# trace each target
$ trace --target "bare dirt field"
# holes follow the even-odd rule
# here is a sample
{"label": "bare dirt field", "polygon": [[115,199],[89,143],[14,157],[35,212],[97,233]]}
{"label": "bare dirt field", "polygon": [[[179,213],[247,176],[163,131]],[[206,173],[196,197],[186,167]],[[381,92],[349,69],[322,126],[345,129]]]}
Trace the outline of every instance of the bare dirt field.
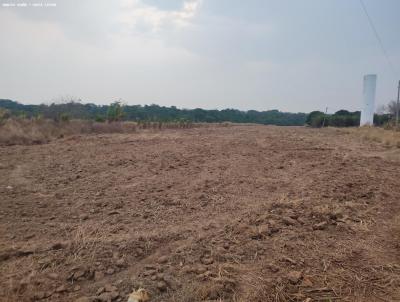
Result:
{"label": "bare dirt field", "polygon": [[361,141],[355,135],[332,129],[317,130],[298,127],[248,126],[228,126],[125,134],[85,135],[62,138],[43,145],[0,147],[0,301],[127,301],[129,293],[138,288],[145,288],[151,295],[151,301],[308,301],[400,301],[400,162],[395,156],[398,151],[377,143]]}

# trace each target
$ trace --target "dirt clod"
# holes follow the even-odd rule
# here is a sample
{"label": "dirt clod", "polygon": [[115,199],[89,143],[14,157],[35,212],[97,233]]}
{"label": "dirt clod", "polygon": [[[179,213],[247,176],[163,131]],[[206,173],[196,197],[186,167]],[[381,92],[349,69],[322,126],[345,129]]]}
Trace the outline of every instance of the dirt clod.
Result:
{"label": "dirt clod", "polygon": [[158,281],[156,285],[157,289],[162,292],[167,290],[167,286],[168,287],[165,281]]}
{"label": "dirt clod", "polygon": [[62,285],[58,287],[58,289],[57,287],[55,291],[58,293],[61,293],[67,291],[67,289],[66,285]]}
{"label": "dirt clod", "polygon": [[328,225],[329,224],[325,221],[318,223],[314,225],[313,224],[313,229],[316,230],[322,230],[326,229],[326,228]]}
{"label": "dirt clod", "polygon": [[302,273],[298,271],[290,271],[287,276],[288,280],[293,284],[296,284],[300,282],[298,281],[300,281],[302,277]]}
{"label": "dirt clod", "polygon": [[106,284],[105,286],[104,284],[104,290],[107,292],[112,292],[117,291],[117,287],[114,286],[110,284]]}
{"label": "dirt clod", "polygon": [[282,221],[285,225],[292,226],[296,224],[296,220],[292,219],[294,218],[288,217],[284,217],[283,216]]}
{"label": "dirt clod", "polygon": [[111,302],[115,300],[119,297],[119,293],[115,292],[105,292],[96,297],[96,301],[97,300],[100,302]]}
{"label": "dirt clod", "polygon": [[161,264],[164,264],[168,262],[168,257],[166,256],[160,256],[162,257],[158,258],[157,262]]}

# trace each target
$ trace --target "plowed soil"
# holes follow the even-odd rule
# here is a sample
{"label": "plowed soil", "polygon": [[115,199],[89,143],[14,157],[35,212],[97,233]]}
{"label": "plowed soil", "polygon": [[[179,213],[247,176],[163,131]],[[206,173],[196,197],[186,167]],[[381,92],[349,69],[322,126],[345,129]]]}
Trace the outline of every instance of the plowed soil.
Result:
{"label": "plowed soil", "polygon": [[152,301],[400,301],[400,162],[385,154],[396,152],[376,143],[363,142],[355,136],[333,129],[316,130],[298,127],[248,126],[229,126],[121,134],[72,136],[41,145],[0,147],[0,301],[127,301],[129,292],[142,287],[151,294]]}

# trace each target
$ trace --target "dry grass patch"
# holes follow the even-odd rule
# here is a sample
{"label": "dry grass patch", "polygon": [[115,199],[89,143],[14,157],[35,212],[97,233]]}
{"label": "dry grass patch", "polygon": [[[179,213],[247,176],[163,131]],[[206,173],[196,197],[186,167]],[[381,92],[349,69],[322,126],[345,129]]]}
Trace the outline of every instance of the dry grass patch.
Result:
{"label": "dry grass patch", "polygon": [[69,135],[86,134],[117,133],[132,133],[141,130],[183,129],[201,126],[190,122],[132,122],[128,121],[120,122],[97,122],[86,120],[55,121],[48,119],[41,119],[11,118],[0,120],[0,145],[39,144],[46,143],[54,139],[61,138]]}
{"label": "dry grass patch", "polygon": [[400,148],[400,131],[375,127],[361,127],[359,128],[355,128],[345,129],[346,132],[357,136],[365,140],[374,142],[382,144],[389,147],[395,147]]}

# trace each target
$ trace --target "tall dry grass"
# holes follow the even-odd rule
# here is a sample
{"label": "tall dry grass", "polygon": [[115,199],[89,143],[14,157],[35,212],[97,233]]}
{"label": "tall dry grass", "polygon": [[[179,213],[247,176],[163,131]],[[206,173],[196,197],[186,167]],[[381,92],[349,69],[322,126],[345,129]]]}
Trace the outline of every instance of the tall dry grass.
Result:
{"label": "tall dry grass", "polygon": [[400,148],[400,131],[393,129],[388,129],[376,127],[361,127],[359,128],[354,128],[346,129],[347,132],[356,135],[364,140],[371,141],[383,144],[388,147],[393,147]]}
{"label": "tall dry grass", "polygon": [[45,143],[57,138],[61,138],[69,135],[84,134],[117,133],[131,133],[142,130],[183,129],[198,126],[189,122],[170,122],[166,123],[158,122],[106,122],[98,122],[82,120],[56,121],[45,119],[8,118],[0,122],[0,145],[33,144],[40,144]]}

